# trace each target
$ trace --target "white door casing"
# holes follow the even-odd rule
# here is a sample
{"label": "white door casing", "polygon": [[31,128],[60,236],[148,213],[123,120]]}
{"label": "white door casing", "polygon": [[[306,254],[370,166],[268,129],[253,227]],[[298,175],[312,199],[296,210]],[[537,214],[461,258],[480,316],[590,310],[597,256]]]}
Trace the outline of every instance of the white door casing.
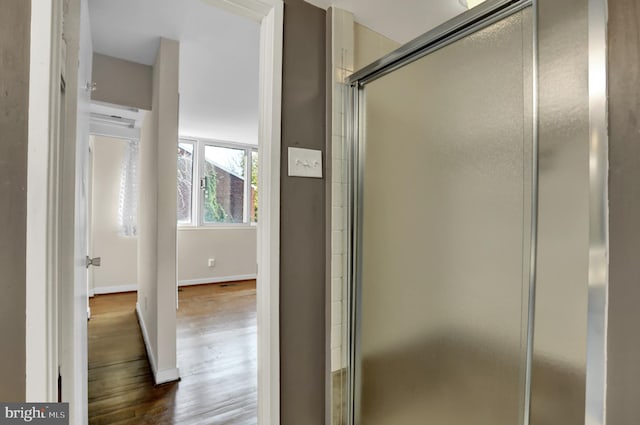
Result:
{"label": "white door casing", "polygon": [[88,6],[88,0],[81,0],[79,49],[78,64],[76,141],[75,194],[75,213],[74,228],[75,232],[74,261],[75,276],[73,300],[74,322],[74,362],[72,376],[74,383],[73,405],[70,405],[70,414],[76,418],[76,423],[83,423],[87,421],[88,409],[86,403],[88,396],[87,374],[88,366],[87,328],[88,300],[88,276],[86,264],[86,257],[89,253],[88,239],[89,233],[89,195],[90,191],[89,158],[89,113],[92,82],[92,62],[93,52],[90,28]]}
{"label": "white door casing", "polygon": [[57,337],[57,281],[53,265],[56,219],[54,212],[58,196],[52,189],[54,178],[57,172],[57,154],[59,118],[59,98],[61,26],[61,3],[53,0],[37,0],[32,2],[30,33],[29,113],[28,126],[27,199],[26,302],[26,399],[30,401],[53,401],[57,399],[57,368],[58,364]]}
{"label": "white door casing", "polygon": [[279,289],[280,273],[279,267],[280,255],[280,184],[281,110],[284,6],[283,0],[202,0],[208,3],[232,12],[261,22],[260,43],[260,82],[259,169],[258,186],[261,192],[259,199],[260,222],[258,223],[257,242],[258,261],[257,288],[258,353],[258,424],[263,425],[276,425],[280,423]]}
{"label": "white door casing", "polygon": [[64,74],[65,80],[64,111],[61,122],[64,136],[60,141],[59,172],[60,191],[58,245],[58,294],[59,330],[58,334],[59,364],[61,379],[61,398],[70,403],[70,423],[85,423],[87,419],[87,274],[86,264],[88,225],[88,184],[89,114],[92,51],[87,0],[69,1],[64,13],[63,39],[66,46]]}

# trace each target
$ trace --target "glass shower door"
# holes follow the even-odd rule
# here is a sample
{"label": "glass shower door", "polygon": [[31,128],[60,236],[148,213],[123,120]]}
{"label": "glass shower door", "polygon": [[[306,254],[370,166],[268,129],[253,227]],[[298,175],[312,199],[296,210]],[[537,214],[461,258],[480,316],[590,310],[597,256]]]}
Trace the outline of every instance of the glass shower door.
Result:
{"label": "glass shower door", "polygon": [[360,87],[360,108],[359,131],[360,219],[355,228],[359,234],[354,333],[354,416],[356,425],[521,425],[524,410],[531,240],[532,143],[532,13],[528,7]]}

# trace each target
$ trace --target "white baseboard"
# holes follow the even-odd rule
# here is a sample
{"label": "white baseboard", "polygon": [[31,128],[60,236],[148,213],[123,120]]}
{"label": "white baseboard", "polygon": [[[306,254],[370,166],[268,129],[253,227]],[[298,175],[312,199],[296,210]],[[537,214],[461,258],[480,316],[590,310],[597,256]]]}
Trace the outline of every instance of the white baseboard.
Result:
{"label": "white baseboard", "polygon": [[208,284],[215,283],[229,282],[256,279],[257,275],[255,273],[251,275],[238,275],[234,276],[214,277],[198,279],[186,280],[182,280],[178,282],[178,286],[187,286]]}
{"label": "white baseboard", "polygon": [[[213,277],[187,280],[182,280],[178,282],[178,286],[187,286],[207,284],[248,280],[256,279],[258,275],[254,274],[248,275],[241,275],[217,277]],[[97,295],[120,293],[127,292],[136,292],[139,285],[135,284],[108,286],[99,286],[92,289],[89,294],[90,297]]]}
{"label": "white baseboard", "polygon": [[157,385],[170,382],[175,381],[180,379],[179,368],[157,371],[157,365],[149,340],[146,325],[138,303],[136,303],[136,312],[140,328],[143,338],[147,354],[154,378],[155,384]]}
{"label": "white baseboard", "polygon": [[179,368],[174,368],[172,369],[157,371],[155,374],[155,381],[156,385],[172,382],[180,380]]}
{"label": "white baseboard", "polygon": [[104,286],[93,287],[93,295],[98,295],[118,293],[129,292],[133,292],[137,291],[138,285],[136,284],[130,284],[126,285]]}
{"label": "white baseboard", "polygon": [[146,325],[138,303],[136,303],[136,311],[139,324],[145,345],[147,354],[154,376],[155,376],[157,368],[156,367],[156,363],[155,359],[149,340]]}

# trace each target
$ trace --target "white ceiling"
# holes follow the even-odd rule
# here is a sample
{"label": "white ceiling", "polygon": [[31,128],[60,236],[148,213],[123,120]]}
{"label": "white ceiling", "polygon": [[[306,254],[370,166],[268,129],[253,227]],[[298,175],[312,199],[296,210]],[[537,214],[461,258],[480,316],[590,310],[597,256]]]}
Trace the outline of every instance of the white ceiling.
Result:
{"label": "white ceiling", "polygon": [[333,6],[347,10],[354,13],[355,21],[393,40],[403,44],[426,32],[467,10],[458,0],[305,0],[308,2],[322,8]]}
{"label": "white ceiling", "polygon": [[258,126],[259,23],[214,7],[201,0],[89,0],[89,5],[94,52],[149,65],[154,63],[161,37],[180,41],[180,134],[228,141],[257,144]]}

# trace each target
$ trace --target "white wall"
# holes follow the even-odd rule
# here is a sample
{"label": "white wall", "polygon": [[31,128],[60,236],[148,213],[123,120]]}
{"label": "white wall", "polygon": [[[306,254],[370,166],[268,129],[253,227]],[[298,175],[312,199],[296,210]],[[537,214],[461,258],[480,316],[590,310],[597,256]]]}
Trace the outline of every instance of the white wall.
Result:
{"label": "white wall", "polygon": [[[178,277],[180,284],[191,284],[254,278],[257,272],[256,235],[256,227],[252,226],[240,227],[182,228],[178,230]],[[215,259],[215,267],[208,267],[208,261],[211,258]]]}
{"label": "white wall", "polygon": [[[138,268],[137,272],[138,290],[137,310],[150,361],[155,362],[152,357],[157,350],[157,328],[156,324],[157,308],[157,299],[156,238],[157,217],[154,212],[157,201],[157,189],[155,185],[157,170],[155,166],[155,159],[157,155],[156,137],[157,131],[155,123],[157,118],[153,112],[145,114],[140,135],[139,158],[139,193],[138,216]],[[152,367],[155,373],[155,363]]]}
{"label": "white wall", "polygon": [[356,71],[384,56],[399,47],[400,44],[378,33],[367,27],[356,22],[354,26],[354,67]]}
{"label": "white wall", "polygon": [[92,244],[90,251],[92,257],[99,256],[103,259],[101,267],[91,267],[93,292],[98,294],[136,289],[137,275],[137,237],[128,237],[119,235],[119,222],[118,215],[122,168],[128,141],[121,139],[96,136],[92,136],[93,152],[92,205],[91,230],[92,234]]}
{"label": "white wall", "polygon": [[140,186],[138,252],[138,312],[150,362],[153,370],[156,383],[168,382],[178,379],[176,347],[176,290],[177,188],[177,162],[176,158],[178,135],[178,76],[179,42],[162,38],[153,72],[153,97],[152,112],[146,115],[143,125],[140,148]]}

